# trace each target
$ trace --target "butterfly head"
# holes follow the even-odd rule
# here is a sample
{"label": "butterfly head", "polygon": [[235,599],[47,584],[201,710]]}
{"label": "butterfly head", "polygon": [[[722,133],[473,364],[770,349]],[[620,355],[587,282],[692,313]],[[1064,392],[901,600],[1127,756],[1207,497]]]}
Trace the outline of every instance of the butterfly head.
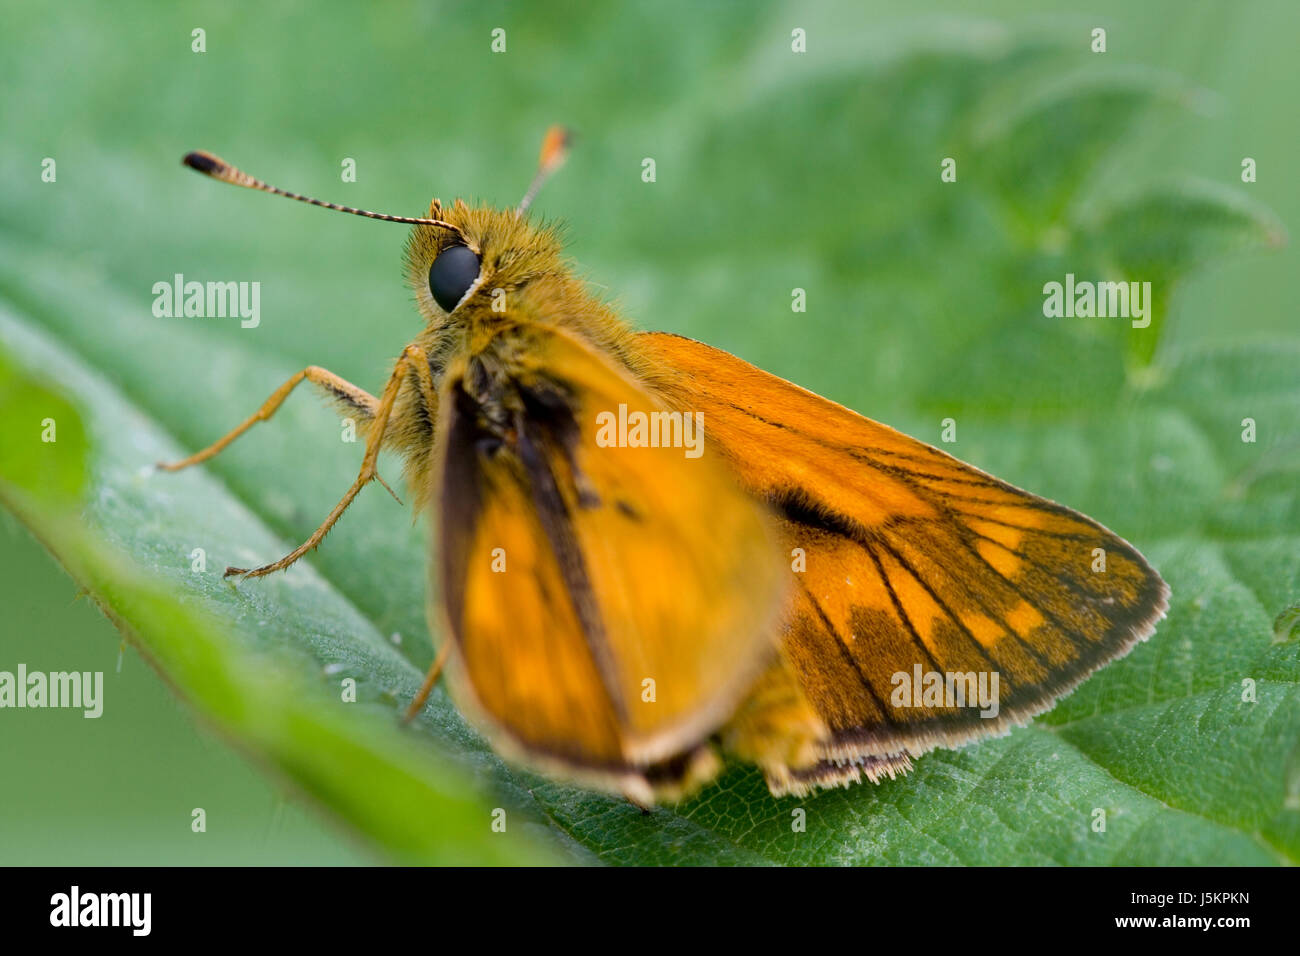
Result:
{"label": "butterfly head", "polygon": [[532,222],[514,210],[502,210],[488,206],[469,206],[459,200],[447,208],[434,199],[427,217],[447,224],[414,226],[406,248],[406,274],[426,323],[440,325],[480,310],[500,314],[513,311],[520,293],[539,282],[567,279],[569,271],[562,258],[562,244],[555,227]]}

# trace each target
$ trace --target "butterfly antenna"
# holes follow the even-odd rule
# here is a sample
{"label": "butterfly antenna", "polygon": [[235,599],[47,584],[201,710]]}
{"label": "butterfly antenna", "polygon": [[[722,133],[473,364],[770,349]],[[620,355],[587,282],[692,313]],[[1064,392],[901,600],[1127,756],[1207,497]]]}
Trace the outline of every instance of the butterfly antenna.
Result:
{"label": "butterfly antenna", "polygon": [[550,177],[566,161],[573,136],[570,130],[557,125],[551,127],[544,137],[539,157],[537,172],[516,210],[516,215],[522,215],[530,206],[542,186]]}
{"label": "butterfly antenna", "polygon": [[203,151],[195,151],[184,155],[183,164],[214,179],[234,185],[261,191],[332,210],[383,221],[417,225],[430,225],[444,227],[460,233],[460,229],[450,223],[436,219],[393,216],[327,202],[278,188],[256,178],[210,153]]}

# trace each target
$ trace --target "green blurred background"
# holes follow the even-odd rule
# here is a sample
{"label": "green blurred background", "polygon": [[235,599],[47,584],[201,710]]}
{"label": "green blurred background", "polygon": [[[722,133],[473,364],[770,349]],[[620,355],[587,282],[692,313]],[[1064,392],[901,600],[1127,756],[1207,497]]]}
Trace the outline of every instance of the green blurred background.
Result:
{"label": "green blurred background", "polygon": [[[541,131],[559,121],[580,132],[570,166],[545,189],[537,208],[568,223],[571,255],[637,325],[690,333],[890,422],[908,423],[930,378],[905,361],[911,336],[952,342],[961,320],[927,325],[929,315],[981,309],[963,296],[978,286],[982,252],[963,237],[909,272],[879,268],[909,242],[909,183],[936,179],[938,156],[912,156],[896,142],[866,142],[827,105],[858,97],[851,115],[875,115],[903,141],[925,134],[926,110],[889,119],[890,91],[850,81],[859,60],[865,75],[915,45],[942,47],[1019,31],[1086,44],[1091,26],[1108,28],[1110,58],[1175,73],[1200,90],[1177,108],[1143,109],[1100,177],[1115,190],[1178,171],[1236,187],[1242,155],[1259,161],[1259,182],[1244,189],[1287,224],[1300,216],[1300,193],[1290,169],[1300,149],[1293,76],[1300,7],[1293,2],[980,3],[982,20],[966,20],[969,4],[904,1],[831,4],[615,4],[5,4],[0,49],[2,104],[0,228],[7,243],[46,250],[72,274],[103,277],[148,308],[152,283],[171,277],[259,279],[263,284],[258,350],[293,365],[320,364],[372,390],[419,321],[399,271],[405,229],[305,209],[204,181],[178,165],[184,151],[204,147],[283,187],[390,213],[421,214],[432,195],[514,203],[529,179]],[[204,729],[139,657],[128,651],[117,676],[118,634],[14,519],[0,515],[0,667],[104,669],[113,707],[97,722],[63,710],[0,715],[0,863],[333,863],[371,860]],[[1281,334],[1294,328],[1295,247],[1228,260],[1191,276],[1160,348]],[[810,304],[809,328],[791,334],[788,289],[821,279],[841,293]],[[223,820],[220,837],[189,832],[192,806]],[[786,55],[792,26],[808,30],[809,54]],[[234,322],[200,322],[205,336],[241,336]],[[640,183],[641,157],[658,160],[656,189]],[[791,134],[812,123],[825,137],[815,150]],[[508,53],[489,54],[490,30],[507,28]],[[40,160],[57,158],[58,184],[40,183]],[[162,343],[158,363],[202,362],[202,355],[169,353]],[[357,160],[358,183],[339,181],[343,157]],[[206,29],[207,53],[190,52],[192,28]],[[343,482],[356,464],[331,460]],[[937,292],[925,273],[945,275]]]}

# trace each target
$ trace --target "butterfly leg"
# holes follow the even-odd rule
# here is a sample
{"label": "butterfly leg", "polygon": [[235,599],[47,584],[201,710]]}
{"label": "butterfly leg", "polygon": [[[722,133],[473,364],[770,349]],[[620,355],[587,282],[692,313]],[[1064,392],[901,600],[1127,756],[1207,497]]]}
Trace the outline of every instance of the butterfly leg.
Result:
{"label": "butterfly leg", "polygon": [[180,461],[156,464],[159,469],[172,472],[206,461],[220,452],[253,426],[271,418],[296,387],[304,380],[311,382],[330,394],[332,398],[361,414],[368,423],[375,415],[379,402],[374,396],[324,368],[310,366],[293,375],[266,400],[259,409],[237,427],[208,447]]}
{"label": "butterfly leg", "polygon": [[[223,576],[259,577],[288,567],[308,552],[316,548],[367,483],[377,478],[376,463],[393,408],[407,375],[414,374],[426,403],[436,402],[436,392],[425,352],[417,346],[412,345],[407,347],[397,361],[385,389],[376,403],[367,433],[365,456],[358,476],[343,497],[313,534],[300,546],[278,561],[255,569],[228,567]],[[231,440],[239,433],[238,429],[222,441]]]}
{"label": "butterfly leg", "polygon": [[450,647],[450,638],[445,638],[436,656],[427,673],[422,685],[406,711],[402,719],[402,723],[409,723],[423,708],[445,665]]}

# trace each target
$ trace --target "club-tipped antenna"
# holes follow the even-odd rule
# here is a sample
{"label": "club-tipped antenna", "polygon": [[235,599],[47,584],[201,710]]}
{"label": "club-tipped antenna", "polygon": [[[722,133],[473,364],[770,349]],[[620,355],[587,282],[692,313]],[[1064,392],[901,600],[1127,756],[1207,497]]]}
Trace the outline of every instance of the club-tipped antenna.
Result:
{"label": "club-tipped antenna", "polygon": [[567,158],[572,139],[572,133],[566,128],[557,125],[551,127],[544,137],[539,157],[537,171],[524,196],[517,207],[516,214],[521,215],[527,210],[541,188],[554,172],[560,168]]}
{"label": "club-tipped antenna", "polygon": [[406,217],[383,214],[327,202],[278,188],[256,178],[210,153],[203,151],[195,151],[184,155],[183,164],[214,179],[234,185],[261,191],[332,210],[384,221],[415,225],[430,225],[443,227],[461,233],[460,229],[450,223],[438,219]]}

